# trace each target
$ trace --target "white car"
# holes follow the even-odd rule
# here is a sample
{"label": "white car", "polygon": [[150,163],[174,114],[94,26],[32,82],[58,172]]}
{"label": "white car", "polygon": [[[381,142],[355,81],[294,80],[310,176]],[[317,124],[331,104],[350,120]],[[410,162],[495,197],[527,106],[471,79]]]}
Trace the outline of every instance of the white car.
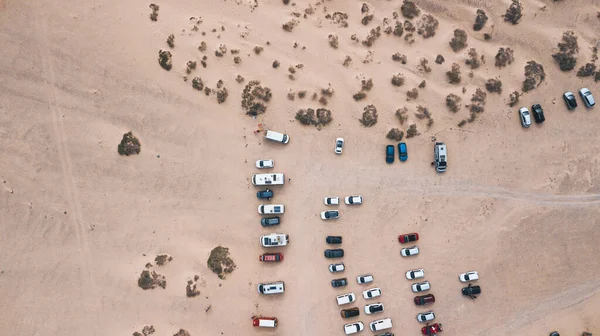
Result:
{"label": "white car", "polygon": [[363,275],[357,276],[357,281],[359,284],[363,284],[373,282],[374,279],[372,275],[368,274]]}
{"label": "white car", "polygon": [[425,282],[416,283],[412,284],[412,291],[416,293],[426,291],[430,289],[430,283],[427,281],[423,281]]}
{"label": "white car", "polygon": [[378,302],[378,303],[366,305],[364,309],[365,313],[365,314],[369,314],[380,313],[384,311],[384,305],[380,302]]}
{"label": "white car", "polygon": [[520,120],[521,120],[522,127],[526,128],[530,127],[531,123],[531,115],[529,111],[526,107],[522,107],[519,111]]}
{"label": "white car", "polygon": [[426,322],[431,321],[435,319],[435,315],[432,310],[427,312],[417,314],[417,316],[416,317],[419,322]]}
{"label": "white car", "polygon": [[362,331],[364,328],[364,326],[362,322],[359,321],[357,322],[346,324],[344,326],[344,331],[346,335],[348,335],[356,333]]}
{"label": "white car", "polygon": [[417,245],[410,247],[401,249],[401,255],[404,257],[413,256],[419,254],[419,249]]}
{"label": "white car", "polygon": [[348,196],[346,197],[345,198],[345,204],[349,205],[362,204],[363,200],[362,196]]}
{"label": "white car", "polygon": [[424,269],[415,269],[406,272],[406,277],[408,280],[412,280],[422,278],[424,277]]}
{"label": "white car", "polygon": [[327,205],[339,205],[339,197],[325,197],[324,200],[324,204]]}
{"label": "white car", "polygon": [[257,209],[259,214],[283,214],[285,210],[285,208],[283,204],[260,204]]}
{"label": "white car", "polygon": [[262,169],[263,168],[273,168],[274,166],[274,161],[272,160],[257,160],[256,163],[256,168]]}
{"label": "white car", "polygon": [[321,218],[324,220],[335,219],[339,218],[339,211],[335,210],[328,210],[330,211],[325,211],[321,212]]}
{"label": "white car", "polygon": [[335,153],[338,154],[342,154],[344,143],[344,139],[342,138],[337,138],[336,140],[335,149]]}
{"label": "white car", "polygon": [[371,289],[370,289],[363,291],[363,296],[365,299],[369,299],[381,296],[381,289],[379,288],[373,288]]}
{"label": "white car", "polygon": [[355,301],[356,299],[356,298],[355,294],[351,292],[352,293],[349,293],[337,296],[337,301],[338,305],[343,305],[351,303]]}
{"label": "white car", "polygon": [[463,273],[459,275],[459,279],[461,282],[465,282],[474,281],[479,279],[479,276],[477,271],[468,271],[470,272]]}
{"label": "white car", "polygon": [[341,272],[345,270],[345,267],[343,263],[340,263],[336,264],[330,264],[329,267],[329,271],[333,273],[336,272]]}
{"label": "white car", "polygon": [[587,108],[592,107],[595,105],[595,101],[589,89],[587,88],[581,88],[579,92],[582,100],[583,100]]}

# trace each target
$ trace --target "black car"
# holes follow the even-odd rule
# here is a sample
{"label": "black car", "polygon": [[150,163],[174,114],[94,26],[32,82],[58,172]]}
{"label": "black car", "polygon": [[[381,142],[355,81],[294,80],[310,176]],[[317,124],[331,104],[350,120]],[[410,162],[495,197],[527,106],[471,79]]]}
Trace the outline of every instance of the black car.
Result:
{"label": "black car", "polygon": [[332,288],[333,287],[340,287],[347,286],[347,278],[342,278],[338,279],[335,279],[331,281]]}
{"label": "black car", "polygon": [[533,105],[532,106],[532,113],[534,117],[535,122],[537,123],[541,123],[545,121],[544,113],[542,108],[540,104],[535,104]]}
{"label": "black car", "polygon": [[571,92],[565,92],[563,95],[563,97],[569,110],[573,109],[577,107],[577,102],[573,93]]}
{"label": "black car", "polygon": [[257,198],[260,199],[271,199],[274,195],[273,191],[268,189],[264,189],[266,190],[258,191],[257,194]]}
{"label": "black car", "polygon": [[331,244],[341,244],[342,242],[342,237],[340,236],[327,236],[326,239],[326,243]]}
{"label": "black car", "polygon": [[261,219],[261,225],[265,227],[267,226],[278,225],[280,224],[280,218],[279,216],[276,216],[272,217],[266,217]]}
{"label": "black car", "polygon": [[344,250],[342,249],[329,249],[325,250],[324,254],[326,258],[340,258],[344,256]]}
{"label": "black car", "polygon": [[358,307],[352,307],[354,308],[345,309],[341,310],[341,316],[344,318],[350,318],[355,317],[360,315],[360,311]]}
{"label": "black car", "polygon": [[386,161],[388,164],[394,162],[395,154],[395,150],[393,145],[387,145],[386,148]]}
{"label": "black car", "polygon": [[462,288],[462,294],[466,296],[468,296],[473,299],[475,299],[477,295],[481,293],[481,289],[480,286],[476,285],[469,284],[467,287]]}

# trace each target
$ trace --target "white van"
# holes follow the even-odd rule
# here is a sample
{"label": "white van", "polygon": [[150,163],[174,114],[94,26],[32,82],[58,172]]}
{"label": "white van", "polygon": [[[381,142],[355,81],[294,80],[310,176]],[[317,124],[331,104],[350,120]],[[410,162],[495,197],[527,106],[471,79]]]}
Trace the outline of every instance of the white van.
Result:
{"label": "white van", "polygon": [[263,283],[258,284],[258,292],[261,294],[279,294],[284,293],[284,281],[279,281],[270,283],[261,284]]}
{"label": "white van", "polygon": [[434,160],[436,171],[442,173],[440,172],[445,172],[447,167],[447,156],[446,145],[442,142],[436,142],[434,148]]}
{"label": "white van", "polygon": [[376,320],[371,322],[370,325],[370,329],[373,331],[379,331],[392,328],[392,322],[391,318],[383,318],[385,319]]}
{"label": "white van", "polygon": [[286,134],[273,131],[269,130],[268,129],[265,135],[265,138],[269,140],[286,144],[289,142],[289,136]]}
{"label": "white van", "polygon": [[253,185],[261,186],[264,185],[283,185],[285,180],[285,177],[283,173],[271,173],[269,174],[254,174],[252,177],[252,181]]}
{"label": "white van", "polygon": [[283,214],[285,209],[283,204],[262,204],[258,206],[258,213],[261,214]]}

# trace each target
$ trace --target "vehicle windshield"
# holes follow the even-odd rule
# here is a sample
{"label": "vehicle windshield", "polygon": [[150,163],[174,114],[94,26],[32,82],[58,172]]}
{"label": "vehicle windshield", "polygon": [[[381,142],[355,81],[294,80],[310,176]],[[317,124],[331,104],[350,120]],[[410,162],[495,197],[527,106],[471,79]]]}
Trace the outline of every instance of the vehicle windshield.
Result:
{"label": "vehicle windshield", "polygon": [[337,147],[342,147],[343,142],[341,141],[337,141],[336,144]]}

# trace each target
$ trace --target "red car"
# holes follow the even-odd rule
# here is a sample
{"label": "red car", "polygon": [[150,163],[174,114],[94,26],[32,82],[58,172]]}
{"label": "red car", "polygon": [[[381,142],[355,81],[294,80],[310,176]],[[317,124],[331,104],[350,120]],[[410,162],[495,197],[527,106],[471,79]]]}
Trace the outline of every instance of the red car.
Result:
{"label": "red car", "polygon": [[430,304],[435,302],[435,296],[432,294],[425,294],[427,295],[415,296],[414,299],[414,303],[417,305],[425,305]]}
{"label": "red car", "polygon": [[265,253],[259,256],[259,261],[266,262],[278,262],[283,261],[284,257],[282,253]]}
{"label": "red car", "polygon": [[273,328],[277,327],[278,319],[273,317],[255,317],[257,318],[253,318],[253,326],[256,327],[268,327]]}
{"label": "red car", "polygon": [[405,234],[397,236],[400,243],[407,243],[416,241],[420,238],[419,237],[418,233],[408,233],[410,234]]}
{"label": "red car", "polygon": [[442,324],[434,323],[435,324],[428,325],[424,327],[422,327],[421,331],[423,335],[434,335],[439,332],[443,331],[442,326]]}

